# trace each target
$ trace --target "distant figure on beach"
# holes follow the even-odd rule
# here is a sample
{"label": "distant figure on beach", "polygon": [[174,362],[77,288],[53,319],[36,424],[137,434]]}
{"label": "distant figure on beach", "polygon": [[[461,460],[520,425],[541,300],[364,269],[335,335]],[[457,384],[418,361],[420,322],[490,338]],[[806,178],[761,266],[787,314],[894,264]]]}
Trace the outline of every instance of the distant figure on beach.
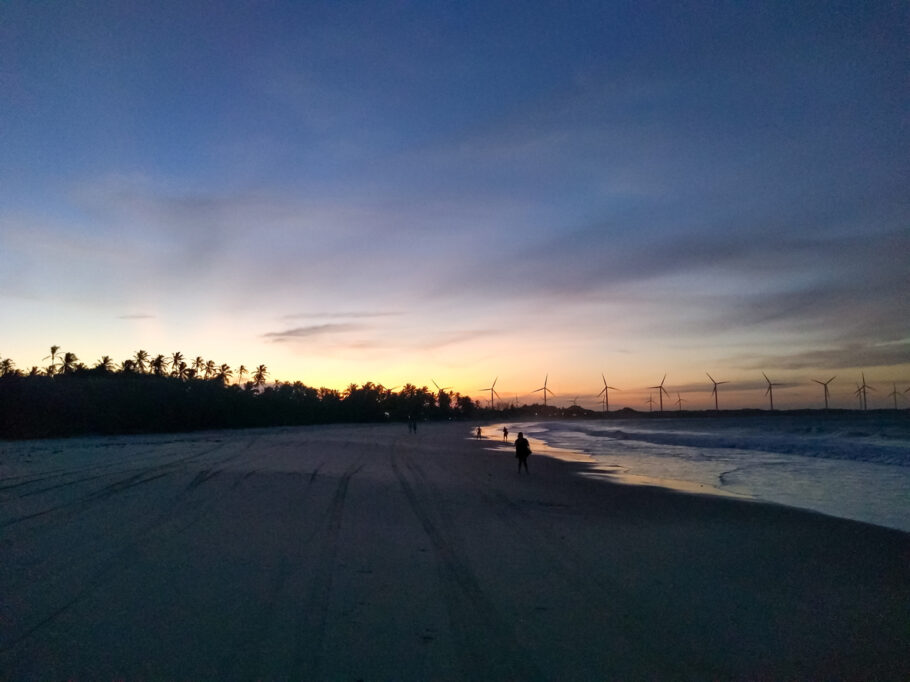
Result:
{"label": "distant figure on beach", "polygon": [[482,437],[481,427],[477,427],[476,432],[476,436],[474,436],[478,439],[481,439]]}
{"label": "distant figure on beach", "polygon": [[504,441],[508,441],[508,431],[507,427],[503,427],[502,432],[503,430],[503,439]]}
{"label": "distant figure on beach", "polygon": [[518,436],[515,441],[516,455],[515,455],[518,460],[518,473],[521,472],[522,465],[524,465],[525,471],[529,473],[527,462],[527,460],[531,453],[531,451],[528,440],[524,437],[522,432],[519,432]]}
{"label": "distant figure on beach", "polygon": [[417,433],[417,423],[415,418],[408,416],[408,426],[409,432]]}

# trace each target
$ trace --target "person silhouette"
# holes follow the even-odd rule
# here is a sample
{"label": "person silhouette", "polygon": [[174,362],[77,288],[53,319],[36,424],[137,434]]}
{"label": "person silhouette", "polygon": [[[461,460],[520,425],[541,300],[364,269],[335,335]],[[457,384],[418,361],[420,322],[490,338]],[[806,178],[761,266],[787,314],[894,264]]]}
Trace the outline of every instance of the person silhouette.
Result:
{"label": "person silhouette", "polygon": [[477,439],[481,439],[482,435],[481,427],[477,427],[476,432],[476,437]]}
{"label": "person silhouette", "polygon": [[522,432],[519,432],[518,436],[515,441],[516,455],[515,455],[518,460],[518,473],[520,474],[522,466],[523,464],[525,471],[529,473],[527,462],[527,460],[531,453],[531,451],[528,440],[524,437]]}
{"label": "person silhouette", "polygon": [[503,430],[503,439],[504,441],[508,441],[508,432],[509,434],[507,427],[503,427],[502,432]]}

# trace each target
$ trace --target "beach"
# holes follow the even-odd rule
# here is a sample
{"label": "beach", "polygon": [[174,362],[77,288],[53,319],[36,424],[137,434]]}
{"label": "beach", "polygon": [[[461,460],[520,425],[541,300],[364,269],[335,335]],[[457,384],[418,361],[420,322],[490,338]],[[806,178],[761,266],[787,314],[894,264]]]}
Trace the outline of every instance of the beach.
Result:
{"label": "beach", "polygon": [[528,474],[518,474],[515,459],[490,428],[480,440],[471,437],[472,423],[420,424],[415,435],[404,424],[348,425],[0,443],[0,679],[592,680],[599,679],[910,679],[910,533],[776,505],[611,483],[593,474],[584,457],[530,456]]}

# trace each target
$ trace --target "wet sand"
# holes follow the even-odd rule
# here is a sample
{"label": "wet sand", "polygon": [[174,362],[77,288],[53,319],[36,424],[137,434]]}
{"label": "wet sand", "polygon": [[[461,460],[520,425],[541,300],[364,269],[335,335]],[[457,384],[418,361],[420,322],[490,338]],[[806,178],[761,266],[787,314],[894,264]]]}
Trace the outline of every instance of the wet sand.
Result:
{"label": "wet sand", "polygon": [[533,454],[528,475],[517,475],[514,457],[490,448],[498,442],[468,438],[470,425],[421,425],[416,437],[403,425],[339,426],[0,444],[0,679],[592,680],[603,679],[910,679],[910,534],[777,506],[614,484],[579,475],[588,465]]}

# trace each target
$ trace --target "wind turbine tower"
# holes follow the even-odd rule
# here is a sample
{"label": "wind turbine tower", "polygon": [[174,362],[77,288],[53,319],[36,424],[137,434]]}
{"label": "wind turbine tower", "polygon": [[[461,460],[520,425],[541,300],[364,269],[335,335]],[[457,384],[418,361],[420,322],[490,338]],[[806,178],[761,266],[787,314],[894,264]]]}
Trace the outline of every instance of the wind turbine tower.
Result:
{"label": "wind turbine tower", "polygon": [[893,397],[894,410],[898,410],[897,403],[897,397],[902,394],[896,390],[896,384],[893,384],[893,388],[892,392],[887,397]]}
{"label": "wind turbine tower", "polygon": [[682,404],[687,401],[681,398],[681,394],[677,393],[677,399],[676,403],[678,406],[678,411],[682,412]]}
{"label": "wind turbine tower", "polygon": [[763,371],[762,373],[768,385],[765,394],[769,396],[770,404],[770,410],[773,411],[774,410],[773,397],[773,387],[781,385],[777,383],[772,383],[771,381]]}
{"label": "wind turbine tower", "polygon": [[712,395],[714,396],[715,400],[715,410],[719,412],[718,401],[718,386],[724,384],[728,383],[728,381],[723,381],[719,382],[714,380],[710,374],[706,372],[706,374],[711,382],[713,383]]}
{"label": "wind turbine tower", "polygon": [[861,396],[862,409],[865,411],[868,409],[867,400],[867,390],[876,391],[873,387],[866,384],[864,373],[861,373],[862,379],[862,384],[858,386],[857,394]]}
{"label": "wind turbine tower", "polygon": [[824,392],[824,396],[825,410],[828,410],[829,406],[829,389],[828,385],[837,377],[833,376],[828,380],[823,382],[819,380],[813,379],[814,382],[819,384],[823,386]]}
{"label": "wind turbine tower", "polygon": [[545,377],[545,381],[543,387],[542,387],[531,392],[543,392],[543,402],[545,408],[547,405],[547,393],[554,394],[551,390],[547,388],[548,374]]}
{"label": "wind turbine tower", "polygon": [[663,412],[663,407],[662,398],[665,393],[669,399],[669,394],[664,387],[664,382],[667,376],[666,372],[660,383],[656,386],[648,387],[650,389],[658,389],[659,399],[660,412]]}
{"label": "wind turbine tower", "polygon": [[645,402],[649,405],[649,412],[653,412],[653,405],[654,403],[653,398],[653,394],[649,393],[649,397],[648,398]]}
{"label": "wind turbine tower", "polygon": [[604,413],[609,412],[609,398],[608,394],[609,390],[621,390],[614,387],[610,387],[607,383],[604,375],[602,372],[602,378],[604,387],[598,395],[597,397],[603,395]]}
{"label": "wind turbine tower", "polygon": [[497,376],[491,386],[492,387],[485,388],[479,390],[485,391],[489,390],[491,394],[490,403],[491,401],[491,409],[494,409],[494,397],[500,397],[498,393],[495,389],[496,382],[499,380]]}

